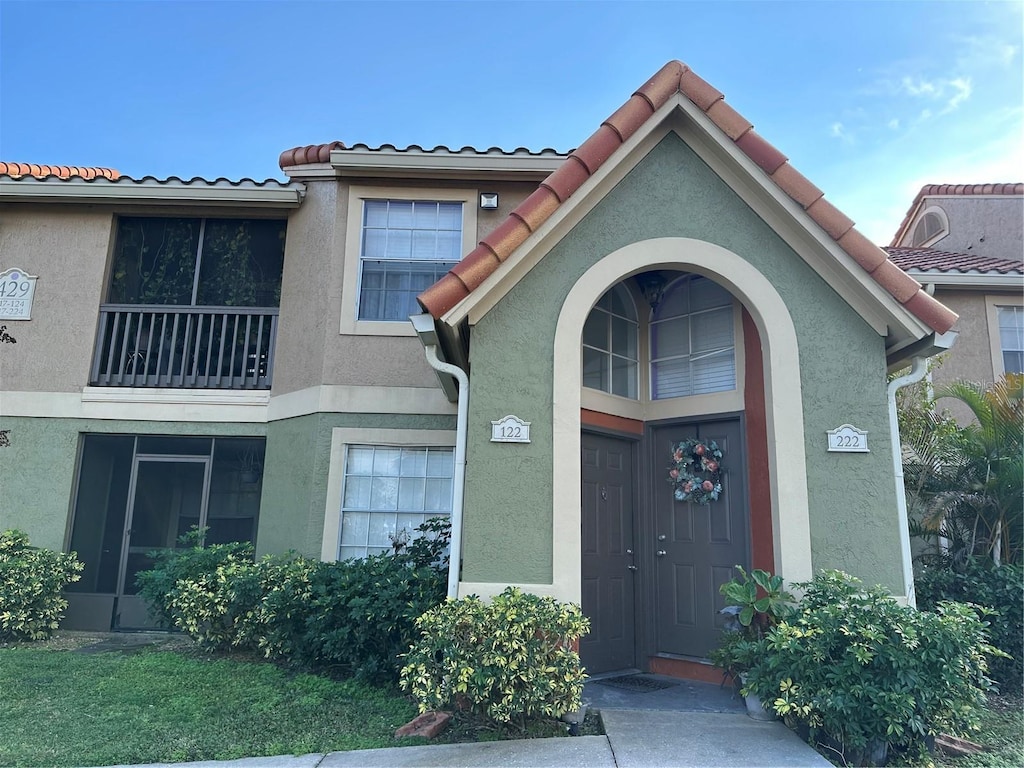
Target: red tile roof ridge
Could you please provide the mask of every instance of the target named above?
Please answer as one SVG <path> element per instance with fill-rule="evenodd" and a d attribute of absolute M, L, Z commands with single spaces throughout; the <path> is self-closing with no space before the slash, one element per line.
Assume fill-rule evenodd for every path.
<path fill-rule="evenodd" d="M 724 96 L 679 60 L 669 61 L 646 82 L 553 172 L 541 183 L 538 189 L 509 214 L 508 220 L 486 238 L 453 269 L 417 297 L 422 308 L 437 319 L 469 295 L 596 172 L 611 155 L 678 92 L 696 106 L 787 195 L 805 210 L 818 225 L 889 293 L 924 324 L 940 334 L 950 329 L 958 316 L 924 292 L 920 285 L 902 270 L 880 267 L 889 262 L 885 253 L 854 228 L 854 223 L 823 198 L 823 193 L 790 165 L 784 155 L 753 131 L 752 124 L 724 102 Z"/>
<path fill-rule="evenodd" d="M 914 199 L 892 239 L 890 245 L 895 246 L 901 236 L 909 225 L 920 204 L 925 197 L 940 196 L 988 195 L 1009 196 L 1024 195 L 1024 182 L 1012 183 L 953 184 L 924 184 Z"/>
<path fill-rule="evenodd" d="M 79 177 L 85 179 L 104 178 L 114 180 L 121 176 L 120 172 L 114 169 L 102 167 L 88 167 L 32 164 L 28 163 L 22 163 L 0 162 L 0 175 L 5 175 L 13 178 L 27 176 L 38 178 L 54 177 L 61 178 Z"/>
<path fill-rule="evenodd" d="M 973 272 L 1007 274 L 1019 273 L 1024 275 L 1024 261 L 957 252 L 938 250 L 929 248 L 897 247 L 883 247 L 892 262 L 905 271 L 909 270 L 930 271 L 949 273 L 953 272 L 962 273 Z"/>
<path fill-rule="evenodd" d="M 90 184 L 133 185 L 153 184 L 162 185 L 170 184 L 219 186 L 228 185 L 235 187 L 246 185 L 261 187 L 270 185 L 287 188 L 296 182 L 286 181 L 270 178 L 261 181 L 246 177 L 236 180 L 220 177 L 212 180 L 197 176 L 186 179 L 176 176 L 161 178 L 150 175 L 139 177 L 120 175 L 113 178 L 102 176 L 87 177 L 83 176 L 33 175 L 13 175 L 6 172 L 4 166 L 11 164 L 0 163 L 0 177 L 5 177 L 15 181 L 30 179 L 36 182 L 59 183 L 79 183 L 83 181 Z"/>
<path fill-rule="evenodd" d="M 544 157 L 563 157 L 570 154 L 548 147 L 538 150 L 532 150 L 522 146 L 509 150 L 495 146 L 484 149 L 467 146 L 456 149 L 443 145 L 437 145 L 432 148 L 427 148 L 417 143 L 402 147 L 389 143 L 374 146 L 364 143 L 358 143 L 347 145 L 340 141 L 299 147 L 283 151 L 279 158 L 279 166 L 284 169 L 298 165 L 329 162 L 331 150 L 359 150 L 384 153 L 408 153 L 480 155 L 488 155 Z"/>

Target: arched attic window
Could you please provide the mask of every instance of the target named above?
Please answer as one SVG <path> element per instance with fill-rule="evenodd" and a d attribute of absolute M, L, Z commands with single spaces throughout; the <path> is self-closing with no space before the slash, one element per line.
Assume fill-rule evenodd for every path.
<path fill-rule="evenodd" d="M 590 312 L 583 329 L 582 346 L 583 386 L 632 399 L 638 399 L 638 325 L 635 305 L 627 289 L 620 283 L 605 293 Z"/>
<path fill-rule="evenodd" d="M 936 207 L 926 211 L 916 224 L 914 229 L 911 243 L 912 247 L 919 247 L 930 242 L 947 233 L 948 227 L 944 217 Z"/>
<path fill-rule="evenodd" d="M 686 275 L 670 284 L 653 314 L 650 331 L 651 349 L 651 399 L 656 400 L 725 391 L 736 389 L 736 372 L 733 303 L 731 293 L 712 281 L 698 275 Z"/>

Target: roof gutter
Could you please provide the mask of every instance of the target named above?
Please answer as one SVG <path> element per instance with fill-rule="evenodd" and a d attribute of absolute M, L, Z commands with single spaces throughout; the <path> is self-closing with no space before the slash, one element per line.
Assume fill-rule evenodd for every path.
<path fill-rule="evenodd" d="M 451 523 L 451 534 L 447 596 L 451 599 L 457 599 L 462 563 L 462 540 L 468 416 L 469 386 L 468 374 L 461 368 L 443 361 L 439 355 L 440 342 L 435 329 L 433 317 L 427 313 L 409 317 L 424 348 L 427 362 L 437 373 L 444 389 L 446 381 L 451 385 L 451 376 L 458 382 L 457 397 L 458 401 L 453 492 Z"/>
<path fill-rule="evenodd" d="M 919 357 L 926 358 L 948 351 L 958 337 L 958 332 L 950 330 L 942 334 L 932 333 L 922 338 L 900 345 L 895 345 L 886 350 L 886 359 L 888 373 L 892 374 L 912 364 L 914 359 Z"/>

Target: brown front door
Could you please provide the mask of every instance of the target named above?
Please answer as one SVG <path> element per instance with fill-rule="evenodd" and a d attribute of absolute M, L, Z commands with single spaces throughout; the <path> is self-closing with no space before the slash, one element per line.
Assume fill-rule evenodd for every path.
<path fill-rule="evenodd" d="M 739 418 L 655 427 L 652 431 L 652 455 L 655 550 L 655 622 L 656 652 L 704 658 L 718 644 L 723 618 L 717 613 L 725 604 L 718 587 L 734 575 L 736 564 L 749 566 L 747 523 L 748 519 L 744 452 Z M 719 499 L 706 505 L 675 501 L 667 473 L 673 444 L 694 438 L 715 441 L 723 452 L 722 469 L 723 491 Z"/>
<path fill-rule="evenodd" d="M 634 527 L 633 442 L 617 437 L 582 433 L 582 585 L 581 608 L 591 621 L 591 632 L 580 640 L 580 655 L 589 674 L 636 667 Z"/>

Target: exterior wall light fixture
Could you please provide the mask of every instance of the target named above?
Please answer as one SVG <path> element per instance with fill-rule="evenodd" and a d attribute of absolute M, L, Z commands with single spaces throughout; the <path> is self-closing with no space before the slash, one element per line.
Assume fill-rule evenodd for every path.
<path fill-rule="evenodd" d="M 482 192 L 480 195 L 480 200 L 479 205 L 481 209 L 488 210 L 497 210 L 499 203 L 498 193 L 494 192 Z"/>

